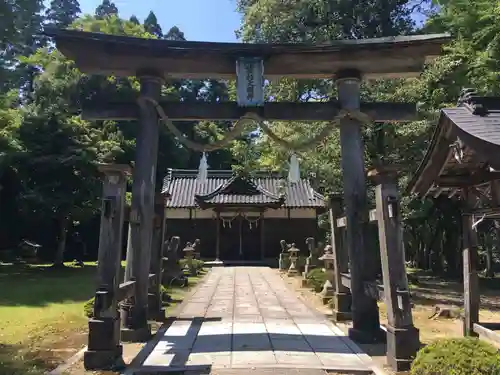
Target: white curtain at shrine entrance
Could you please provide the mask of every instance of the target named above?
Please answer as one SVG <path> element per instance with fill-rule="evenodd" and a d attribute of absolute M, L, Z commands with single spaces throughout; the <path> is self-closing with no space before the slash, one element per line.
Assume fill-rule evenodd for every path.
<path fill-rule="evenodd" d="M 236 245 L 237 242 L 237 248 L 230 250 L 237 252 L 239 260 L 243 260 L 250 257 L 256 257 L 253 253 L 257 251 L 260 253 L 260 247 L 263 245 L 259 243 L 259 249 L 252 248 L 251 244 L 260 241 L 260 233 L 259 229 L 262 219 L 262 214 L 258 212 L 233 211 L 235 212 L 220 212 L 219 216 L 220 220 L 221 232 L 227 236 L 237 236 L 237 241 L 233 238 L 221 238 L 222 242 L 226 241 Z M 255 236 L 258 238 L 248 238 L 248 236 Z M 224 248 L 224 243 L 221 244 Z M 235 229 L 232 231 L 229 229 Z"/>

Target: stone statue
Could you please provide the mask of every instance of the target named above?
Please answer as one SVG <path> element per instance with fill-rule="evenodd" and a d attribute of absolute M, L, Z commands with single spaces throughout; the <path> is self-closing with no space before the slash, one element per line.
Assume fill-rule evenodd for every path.
<path fill-rule="evenodd" d="M 282 273 L 283 272 L 287 271 L 289 264 L 289 260 L 288 247 L 285 240 L 281 240 L 280 243 L 281 251 L 279 257 L 279 269 Z"/>
<path fill-rule="evenodd" d="M 299 274 L 299 272 L 297 268 L 297 263 L 298 257 L 300 250 L 296 247 L 295 243 L 292 243 L 290 248 L 288 250 L 290 262 L 290 265 L 288 269 L 287 274 L 289 276 L 295 276 Z"/>
<path fill-rule="evenodd" d="M 177 235 L 168 240 L 164 242 L 163 249 L 163 261 L 162 284 L 168 287 L 175 278 L 180 280 L 184 278 L 184 276 L 179 263 L 178 248 L 180 243 L 180 239 Z"/>
<path fill-rule="evenodd" d="M 306 258 L 305 271 L 304 270 L 305 275 L 307 275 L 309 271 L 315 268 L 317 264 L 316 260 L 315 251 L 315 242 L 314 238 L 310 237 L 306 239 L 306 243 L 309 253 L 308 257 Z"/>
<path fill-rule="evenodd" d="M 200 243 L 201 243 L 200 239 L 195 239 L 195 240 L 192 245 L 192 246 L 194 250 L 193 255 L 195 260 L 196 259 L 200 259 Z"/>
<path fill-rule="evenodd" d="M 306 260 L 305 264 L 304 271 L 302 274 L 303 278 L 302 279 L 302 286 L 305 287 L 307 286 L 307 276 L 309 272 L 317 266 L 317 261 L 315 251 L 315 242 L 314 238 L 310 237 L 309 237 L 305 240 L 308 250 L 309 254 Z"/>

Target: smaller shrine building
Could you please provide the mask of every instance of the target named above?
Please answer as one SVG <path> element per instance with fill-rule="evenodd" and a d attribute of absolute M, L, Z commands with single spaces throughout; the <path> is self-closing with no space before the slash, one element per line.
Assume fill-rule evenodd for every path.
<path fill-rule="evenodd" d="M 276 259 L 280 251 L 279 241 L 283 239 L 290 243 L 295 242 L 300 249 L 305 251 L 305 241 L 307 237 L 317 238 L 319 232 L 317 216 L 325 210 L 325 198 L 313 189 L 308 180 L 302 178 L 296 183 L 290 183 L 278 174 L 271 172 L 255 172 L 251 177 L 235 176 L 231 170 L 209 170 L 207 179 L 203 182 L 198 180 L 198 170 L 186 170 L 170 169 L 164 180 L 162 192 L 165 196 L 165 225 L 166 237 L 180 236 L 182 245 L 197 239 L 201 239 L 200 254 L 203 259 L 218 259 L 224 261 L 263 261 L 267 259 Z"/>

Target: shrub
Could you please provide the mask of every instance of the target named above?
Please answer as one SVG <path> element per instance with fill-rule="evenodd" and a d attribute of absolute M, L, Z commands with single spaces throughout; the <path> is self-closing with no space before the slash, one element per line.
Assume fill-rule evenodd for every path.
<path fill-rule="evenodd" d="M 85 303 L 83 309 L 84 307 L 84 315 L 89 318 L 91 318 L 93 315 L 94 307 L 95 297 L 93 297 L 86 302 Z"/>
<path fill-rule="evenodd" d="M 0 251 L 0 261 L 8 262 L 12 262 L 16 260 L 16 258 L 15 251 L 11 249 L 3 249 L 1 250 Z"/>
<path fill-rule="evenodd" d="M 192 264 L 197 271 L 201 271 L 202 270 L 204 266 L 204 262 L 201 260 L 197 259 L 193 259 L 191 260 Z M 187 259 L 180 259 L 179 262 L 180 267 L 183 268 L 184 268 L 187 262 Z"/>
<path fill-rule="evenodd" d="M 172 299 L 168 292 L 168 289 L 163 285 L 161 285 L 161 296 L 162 302 L 166 302 L 167 303 L 171 301 Z"/>
<path fill-rule="evenodd" d="M 309 272 L 306 276 L 309 286 L 313 288 L 315 292 L 319 292 L 321 291 L 326 280 L 326 275 L 324 271 L 320 268 L 316 268 L 309 271 Z"/>
<path fill-rule="evenodd" d="M 476 338 L 459 338 L 457 339 L 448 339 L 438 340 L 421 349 L 417 354 L 416 358 L 412 365 L 410 375 L 500 375 L 500 356 L 496 348 L 489 344 Z"/>
<path fill-rule="evenodd" d="M 83 307 L 84 311 L 84 315 L 88 318 L 92 318 L 94 309 L 95 297 L 92 297 L 92 298 L 85 302 Z M 171 298 L 166 287 L 162 285 L 161 284 L 161 288 L 162 302 L 170 302 Z"/>

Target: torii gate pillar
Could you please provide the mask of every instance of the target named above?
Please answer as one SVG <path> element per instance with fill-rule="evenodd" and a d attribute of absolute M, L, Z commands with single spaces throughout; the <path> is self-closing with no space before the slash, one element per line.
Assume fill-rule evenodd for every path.
<path fill-rule="evenodd" d="M 363 124 L 358 120 L 346 117 L 340 120 L 341 161 L 344 187 L 344 197 L 347 225 L 347 243 L 350 266 L 352 303 L 351 307 L 353 326 L 349 331 L 349 335 L 352 339 L 361 343 L 367 343 L 385 340 L 385 334 L 381 329 L 377 301 L 364 293 L 364 281 L 372 281 L 375 277 L 372 258 L 374 254 L 370 254 L 370 247 L 366 246 L 367 242 L 368 209 L 367 204 L 367 193 L 364 160 L 364 148 L 361 131 Z M 360 94 L 361 72 L 354 70 L 344 70 L 337 74 L 338 97 L 342 109 L 354 112 L 360 111 Z"/>
<path fill-rule="evenodd" d="M 151 328 L 148 322 L 148 299 L 149 277 L 153 229 L 155 193 L 159 127 L 157 112 L 152 103 L 146 101 L 140 108 L 140 128 L 136 143 L 136 157 L 133 172 L 132 200 L 130 213 L 129 242 L 127 248 L 127 260 L 125 274 L 125 281 L 135 280 L 136 284 L 134 297 L 127 300 L 122 304 L 122 341 L 143 342 L 151 337 Z M 142 75 L 138 74 L 141 85 L 141 95 L 159 101 L 161 93 L 162 79 L 155 75 Z"/>

